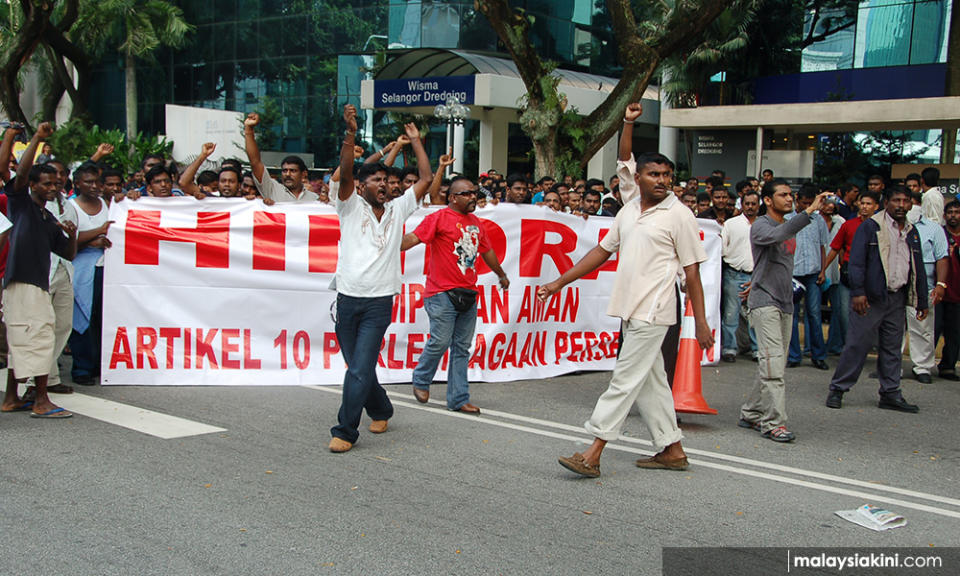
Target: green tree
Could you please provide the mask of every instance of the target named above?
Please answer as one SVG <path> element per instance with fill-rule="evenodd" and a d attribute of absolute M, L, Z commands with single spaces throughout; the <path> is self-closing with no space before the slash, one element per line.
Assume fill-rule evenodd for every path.
<path fill-rule="evenodd" d="M 1 5 L 3 9 L 0 33 L 0 101 L 10 120 L 30 124 L 19 103 L 19 78 L 20 72 L 34 54 L 41 43 L 43 32 L 49 25 L 55 7 L 53 2 L 45 1 L 21 0 L 17 2 L 12 1 Z"/>
<path fill-rule="evenodd" d="M 622 70 L 618 83 L 600 106 L 587 116 L 574 118 L 568 114 L 566 98 L 559 91 L 559 77 L 553 74 L 555 66 L 541 58 L 529 34 L 531 20 L 525 11 L 511 7 L 509 0 L 476 0 L 475 5 L 486 17 L 514 61 L 527 90 L 520 122 L 521 127 L 531 139 L 536 156 L 536 176 L 557 174 L 562 150 L 572 151 L 581 171 L 606 142 L 618 132 L 626 105 L 639 99 L 664 60 L 690 46 L 717 17 L 730 6 L 753 0 L 677 0 L 670 2 L 655 1 L 606 0 L 605 4 L 617 50 L 617 58 Z"/>
<path fill-rule="evenodd" d="M 28 124 L 19 102 L 18 84 L 20 72 L 29 65 L 39 77 L 42 93 L 42 106 L 40 114 L 43 119 L 52 119 L 63 95 L 67 92 L 72 104 L 71 118 L 84 117 L 92 75 L 91 62 L 87 52 L 71 39 L 83 2 L 92 4 L 92 0 L 20 0 L 0 4 L 0 102 L 11 118 Z M 75 76 L 68 71 L 67 62 L 72 66 Z"/>
<path fill-rule="evenodd" d="M 169 2 L 161 0 L 91 0 L 84 3 L 77 26 L 81 41 L 95 56 L 102 56 L 113 49 L 123 55 L 125 75 L 126 129 L 129 140 L 135 139 L 138 131 L 137 102 L 137 60 L 154 61 L 154 53 L 162 46 L 177 48 L 183 47 L 194 27 L 185 21 L 182 10 Z"/>

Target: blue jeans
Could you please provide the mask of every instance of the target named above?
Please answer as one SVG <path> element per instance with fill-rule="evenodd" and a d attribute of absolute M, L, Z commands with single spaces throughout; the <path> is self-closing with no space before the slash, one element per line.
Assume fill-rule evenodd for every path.
<path fill-rule="evenodd" d="M 751 281 L 751 274 L 736 270 L 724 265 L 722 272 L 722 311 L 721 334 L 722 354 L 737 354 L 739 349 L 736 334 L 741 318 L 742 302 L 739 295 L 743 284 Z M 756 355 L 757 345 L 754 330 L 749 328 L 751 350 Z"/>
<path fill-rule="evenodd" d="M 445 292 L 425 298 L 424 305 L 430 320 L 430 335 L 412 376 L 414 387 L 428 391 L 440 362 L 448 347 L 450 351 L 450 356 L 447 379 L 447 391 L 446 395 L 447 407 L 452 410 L 457 410 L 469 401 L 469 384 L 467 378 L 470 348 L 473 341 L 477 318 L 477 309 L 476 304 L 467 311 L 458 312 Z"/>
<path fill-rule="evenodd" d="M 838 282 L 827 291 L 827 297 L 831 306 L 831 318 L 826 348 L 828 354 L 839 355 L 842 351 L 845 344 L 848 320 L 850 309 L 850 289 Z"/>
<path fill-rule="evenodd" d="M 794 278 L 805 287 L 802 298 L 804 305 L 804 316 L 806 340 L 809 344 L 812 360 L 826 360 L 826 350 L 823 338 L 821 312 L 820 286 L 816 282 L 818 274 L 810 274 Z M 798 329 L 800 305 L 800 299 L 795 296 L 794 303 L 793 326 L 788 358 L 788 362 L 800 362 L 802 358 Z"/>
<path fill-rule="evenodd" d="M 358 429 L 363 409 L 372 420 L 388 420 L 393 414 L 393 407 L 385 391 L 378 381 L 376 371 L 378 358 L 384 334 L 391 322 L 393 296 L 361 298 L 337 294 L 337 310 L 336 333 L 343 357 L 347 365 L 343 387 L 341 404 L 338 416 L 338 425 L 331 428 L 331 435 L 354 444 L 359 436 Z"/>

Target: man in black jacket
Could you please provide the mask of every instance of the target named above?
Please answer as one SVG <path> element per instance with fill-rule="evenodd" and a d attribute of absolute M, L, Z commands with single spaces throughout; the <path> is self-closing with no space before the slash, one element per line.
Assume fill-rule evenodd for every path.
<path fill-rule="evenodd" d="M 928 289 L 923 264 L 919 235 L 905 217 L 912 205 L 910 194 L 902 185 L 888 188 L 886 208 L 861 224 L 854 237 L 848 265 L 852 313 L 849 318 L 848 337 L 832 380 L 825 406 L 841 409 L 843 394 L 857 382 L 876 333 L 879 353 L 877 364 L 880 387 L 879 408 L 913 413 L 920 409 L 904 400 L 900 388 L 902 355 L 901 350 L 905 326 L 905 310 L 908 305 L 916 308 L 919 321 L 926 317 L 928 306 Z"/>

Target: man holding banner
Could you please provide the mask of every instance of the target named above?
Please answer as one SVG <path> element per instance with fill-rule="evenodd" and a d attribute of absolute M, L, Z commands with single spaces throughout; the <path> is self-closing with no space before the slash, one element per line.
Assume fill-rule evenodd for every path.
<path fill-rule="evenodd" d="M 658 451 L 654 457 L 637 460 L 637 467 L 652 469 L 686 470 L 688 463 L 680 442 L 682 434 L 678 427 L 671 392 L 668 386 L 660 348 L 668 327 L 677 321 L 674 283 L 681 268 L 685 274 L 687 292 L 693 307 L 697 340 L 702 349 L 712 347 L 714 342 L 705 314 L 704 297 L 699 271 L 700 263 L 707 260 L 694 216 L 672 193 L 673 163 L 662 154 L 647 153 L 636 159 L 636 173 L 630 175 L 639 189 L 639 199 L 628 203 L 619 211 L 613 226 L 600 243 L 557 280 L 541 287 L 537 293 L 541 301 L 545 301 L 566 285 L 598 268 L 619 250 L 619 261 L 607 314 L 623 319 L 623 344 L 608 388 L 601 396 L 584 428 L 596 438 L 584 453 L 558 459 L 562 466 L 583 476 L 598 477 L 600 456 L 607 442 L 616 439 L 634 401 Z"/>
<path fill-rule="evenodd" d="M 488 241 L 482 222 L 473 213 L 477 204 L 477 186 L 467 178 L 460 176 L 451 181 L 448 193 L 448 207 L 428 215 L 415 230 L 404 237 L 401 250 L 406 250 L 424 242 L 431 250 L 425 288 L 424 306 L 430 319 L 430 336 L 413 374 L 413 391 L 418 402 L 425 403 L 429 400 L 429 389 L 440 361 L 449 347 L 450 353 L 446 399 L 449 410 L 479 415 L 480 409 L 469 401 L 468 365 L 477 319 L 477 257 L 481 258 L 499 278 L 500 285 L 505 291 L 509 286 L 509 281 Z"/>
<path fill-rule="evenodd" d="M 432 172 L 416 124 L 405 124 L 405 130 L 416 154 L 420 179 L 400 197 L 390 201 L 386 184 L 386 168 L 379 163 L 362 165 L 356 176 L 357 193 L 354 193 L 354 153 L 357 110 L 352 104 L 343 108 L 346 125 L 340 163 L 340 186 L 334 201 L 340 224 L 341 238 L 336 273 L 332 286 L 337 292 L 336 334 L 347 368 L 344 380 L 337 425 L 331 429 L 330 451 L 340 453 L 350 450 L 359 437 L 358 426 L 364 408 L 372 419 L 370 432 L 383 433 L 393 412 L 392 404 L 376 377 L 377 360 L 384 334 L 390 323 L 394 296 L 401 290 L 400 251 L 404 223 L 416 210 L 430 183 Z"/>

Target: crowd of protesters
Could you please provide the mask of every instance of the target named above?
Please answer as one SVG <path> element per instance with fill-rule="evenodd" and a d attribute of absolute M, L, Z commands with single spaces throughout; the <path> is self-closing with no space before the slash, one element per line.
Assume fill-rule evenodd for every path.
<path fill-rule="evenodd" d="M 244 123 L 246 162 L 224 158 L 214 170 L 207 169 L 217 146 L 204 143 L 195 160 L 182 170 L 161 155 L 147 155 L 134 175 L 125 175 L 103 162 L 114 150 L 106 143 L 70 173 L 46 142 L 54 129 L 42 123 L 17 163 L 11 150 L 24 129 L 7 127 L 0 150 L 0 173 L 5 189 L 0 202 L 0 273 L 3 277 L 0 359 L 8 359 L 8 380 L 2 411 L 28 411 L 37 418 L 65 418 L 72 414 L 52 403 L 47 392 L 70 393 L 73 389 L 60 381 L 58 360 L 65 349 L 72 355 L 72 383 L 91 386 L 99 376 L 104 251 L 109 248 L 109 204 L 116 201 L 185 196 L 259 199 L 266 203 L 314 202 L 334 205 L 344 227 L 383 232 L 369 251 L 362 241 L 342 250 L 334 283 L 338 294 L 337 332 L 348 366 L 338 426 L 332 429 L 331 451 L 345 452 L 356 442 L 363 409 L 374 418 L 370 431 L 384 432 L 393 409 L 375 374 L 375 352 L 388 324 L 390 302 L 397 290 L 399 253 L 420 244 L 449 243 L 450 262 L 433 258 L 427 281 L 431 337 L 414 378 L 415 397 L 426 403 L 438 359 L 450 348 L 452 374 L 446 397 L 449 410 L 480 413 L 470 401 L 465 367 L 476 313 L 474 264 L 479 256 L 498 274 L 502 288 L 510 286 L 472 211 L 504 203 L 537 205 L 582 217 L 615 217 L 629 208 L 645 219 L 648 208 L 669 207 L 660 217 L 689 233 L 689 219 L 713 220 L 722 231 L 721 360 L 730 363 L 743 356 L 759 363 L 757 380 L 738 423 L 780 443 L 796 437 L 786 427 L 784 369 L 799 366 L 807 356 L 816 369 L 829 370 L 828 356 L 839 357 L 827 393 L 826 406 L 841 409 L 843 394 L 858 380 L 868 351 L 878 348 L 879 408 L 917 413 L 900 391 L 902 349 L 908 332 L 912 377 L 929 384 L 934 376 L 955 382 L 960 345 L 960 201 L 945 199 L 935 167 L 893 183 L 872 175 L 863 190 L 851 182 L 839 186 L 791 185 L 767 170 L 732 184 L 719 169 L 705 179 L 675 180 L 672 161 L 659 155 L 632 155 L 632 127 L 640 105 L 626 108 L 617 172 L 606 181 L 569 176 L 533 178 L 487 170 L 475 181 L 449 172 L 453 154 L 441 155 L 434 173 L 415 125 L 407 125 L 397 139 L 368 155 L 355 143 L 356 111 L 348 105 L 340 166 L 327 179 L 311 178 L 305 162 L 294 154 L 283 159 L 277 175 L 266 170 L 254 134 L 260 117 L 250 113 Z M 598 476 L 601 445 L 619 434 L 622 398 L 602 397 L 588 427 L 602 444 L 560 462 L 583 475 Z M 649 365 L 652 341 L 676 344 L 680 313 L 662 315 L 652 333 L 627 313 L 613 312 L 624 321 L 622 332 L 634 339 L 625 348 Z M 664 452 L 640 467 L 686 468 L 675 415 L 664 407 L 661 390 L 650 400 Z M 664 264 L 672 276 L 696 273 L 703 258 L 684 238 Z M 621 246 L 610 238 L 593 259 L 547 287 L 548 292 L 588 272 Z M 446 206 L 404 237 L 402 222 L 420 205 Z M 698 276 L 670 289 L 672 312 L 682 287 L 702 305 Z M 672 384 L 672 352 L 663 352 L 666 374 L 654 373 L 651 387 Z M 638 250 L 625 227 L 619 240 Z M 934 353 L 942 337 L 945 345 L 938 365 Z M 30 380 L 26 394 L 19 396 L 18 385 Z M 825 310 L 829 309 L 829 331 L 824 335 Z M 627 377 L 616 371 L 611 386 Z M 614 300 L 633 299 L 625 291 Z"/>

